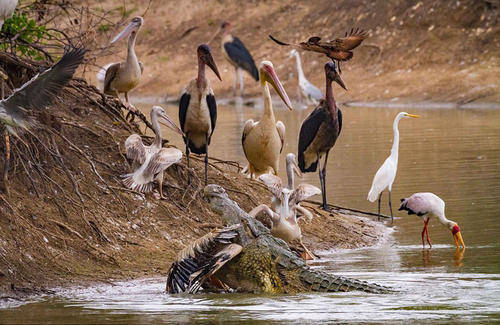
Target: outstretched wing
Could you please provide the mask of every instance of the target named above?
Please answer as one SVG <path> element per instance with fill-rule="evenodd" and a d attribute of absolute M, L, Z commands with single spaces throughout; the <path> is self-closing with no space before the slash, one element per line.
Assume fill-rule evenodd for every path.
<path fill-rule="evenodd" d="M 176 293 L 187 292 L 194 293 L 199 289 L 207 275 L 212 274 L 233 257 L 237 255 L 237 248 L 232 246 L 234 240 L 238 235 L 238 230 L 241 226 L 239 223 L 222 229 L 215 230 L 198 239 L 185 248 L 179 253 L 176 261 L 171 264 L 167 280 L 166 289 L 167 293 Z M 229 251 L 224 249 L 230 246 Z"/>
<path fill-rule="evenodd" d="M 155 175 L 163 171 L 173 164 L 179 162 L 182 158 L 182 151 L 175 148 L 164 148 L 154 154 L 146 168 L 143 174 L 145 178 L 153 177 Z"/>
<path fill-rule="evenodd" d="M 333 40 L 329 42 L 338 50 L 343 51 L 349 51 L 355 48 L 360 45 L 362 41 L 368 37 L 368 34 L 364 30 L 356 29 L 352 29 L 348 34 L 346 31 L 346 36 L 342 38 L 338 38 Z"/>
<path fill-rule="evenodd" d="M 292 204 L 296 204 L 314 195 L 316 195 L 321 194 L 321 190 L 315 186 L 308 184 L 300 184 L 292 193 L 290 197 L 290 201 Z"/>
<path fill-rule="evenodd" d="M 282 181 L 280 177 L 270 174 L 261 174 L 258 179 L 262 181 L 269 189 L 273 194 L 275 197 L 279 198 L 281 197 L 282 189 Z"/>
<path fill-rule="evenodd" d="M 143 164 L 146 158 L 146 149 L 142 141 L 142 138 L 137 134 L 132 134 L 126 139 L 125 144 L 126 154 L 127 158 L 132 160 L 137 163 L 141 165 Z"/>
<path fill-rule="evenodd" d="M 0 118 L 7 123 L 17 126 L 26 126 L 28 122 L 25 114 L 26 110 L 43 108 L 51 104 L 59 92 L 67 83 L 72 77 L 75 71 L 82 61 L 87 50 L 84 48 L 75 48 L 66 52 L 58 63 L 56 63 L 53 67 L 34 77 L 19 88 L 5 100 L 0 102 L 0 108 L 2 105 L 6 112 L 1 112 Z"/>

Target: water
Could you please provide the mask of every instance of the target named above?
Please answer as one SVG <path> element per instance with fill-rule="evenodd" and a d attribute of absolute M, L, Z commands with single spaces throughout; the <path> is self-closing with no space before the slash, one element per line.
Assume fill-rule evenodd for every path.
<path fill-rule="evenodd" d="M 497 221 L 500 209 L 496 203 L 500 195 L 500 110 L 463 110 L 451 109 L 433 110 L 419 108 L 406 111 L 423 116 L 419 119 L 405 119 L 400 122 L 400 155 L 398 171 L 392 194 L 394 206 L 399 206 L 399 199 L 415 192 L 428 191 L 436 193 L 446 201 L 446 215 L 460 225 L 467 248 L 463 254 L 455 251 L 451 234 L 434 219 L 429 227 L 433 250 L 422 250 L 420 239 L 422 223 L 417 217 L 395 212 L 393 240 L 373 248 L 320 252 L 324 258 L 314 263 L 313 267 L 386 285 L 400 289 L 397 294 L 377 295 L 358 293 L 283 295 L 279 296 L 238 294 L 185 296 L 171 296 L 164 294 L 164 278 L 148 279 L 89 288 L 79 288 L 63 291 L 55 297 L 43 297 L 31 303 L 0 309 L 0 323 L 18 322 L 31 323 L 47 322 L 58 323 L 138 323 L 219 322 L 228 320 L 263 321 L 282 323 L 301 323 L 318 321 L 357 322 L 401 322 L 410 321 L 447 323 L 500 321 L 500 225 Z M 327 177 L 328 199 L 330 203 L 376 212 L 376 205 L 365 201 L 373 176 L 390 151 L 392 143 L 392 120 L 399 110 L 391 109 L 343 107 L 344 123 L 342 133 L 329 158 Z M 262 110 L 245 106 L 221 107 L 218 112 L 219 118 L 210 149 L 211 154 L 219 158 L 238 161 L 244 166 L 244 157 L 240 141 L 243 122 L 249 118 L 259 118 Z M 312 109 L 289 113 L 280 107 L 275 115 L 287 125 L 285 153 L 296 152 L 297 136 L 301 122 Z M 308 174 L 300 181 L 319 185 L 318 174 Z M 167 130 L 165 136 L 182 149 L 182 140 Z M 168 113 L 177 120 L 177 107 L 167 107 Z M 387 194 L 383 194 L 383 212 L 388 213 Z M 143 105 L 148 112 L 150 105 Z"/>

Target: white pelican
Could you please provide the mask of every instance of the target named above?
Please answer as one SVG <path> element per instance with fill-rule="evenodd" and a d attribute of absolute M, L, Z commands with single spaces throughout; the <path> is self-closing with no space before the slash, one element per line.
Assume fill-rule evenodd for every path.
<path fill-rule="evenodd" d="M 431 193 L 416 193 L 407 198 L 401 199 L 401 205 L 399 210 L 407 210 L 409 215 L 415 214 L 421 218 L 424 222 L 424 227 L 422 231 L 422 244 L 425 249 L 424 234 L 427 233 L 427 242 L 432 249 L 427 226 L 431 216 L 431 214 L 437 217 L 439 222 L 451 231 L 457 248 L 461 247 L 466 248 L 460 231 L 460 228 L 456 222 L 449 220 L 445 217 L 445 202 L 435 194 Z"/>
<path fill-rule="evenodd" d="M 390 156 L 386 159 L 375 175 L 369 192 L 367 198 L 371 203 L 378 199 L 378 213 L 380 219 L 380 204 L 382 192 L 387 188 L 389 193 L 389 205 L 391 216 L 391 220 L 393 220 L 393 216 L 391 198 L 392 185 L 395 179 L 397 171 L 399 144 L 399 135 L 398 124 L 401 119 L 410 117 L 417 118 L 420 116 L 412 114 L 401 112 L 395 117 L 393 124 L 394 138 Z"/>
<path fill-rule="evenodd" d="M 280 121 L 276 122 L 272 106 L 272 101 L 269 89 L 268 83 L 272 85 L 287 107 L 293 111 L 289 98 L 273 68 L 273 64 L 269 61 L 263 61 L 260 66 L 260 83 L 262 87 L 264 99 L 264 112 L 261 120 L 256 122 L 250 119 L 245 122 L 242 137 L 242 144 L 245 155 L 249 163 L 248 168 L 251 177 L 258 176 L 267 172 L 271 169 L 274 174 L 278 174 L 279 156 L 282 150 L 285 136 L 285 125 Z"/>
<path fill-rule="evenodd" d="M 305 97 L 307 101 L 313 104 L 318 104 L 323 97 L 321 90 L 316 87 L 311 83 L 307 80 L 302 69 L 301 61 L 299 53 L 294 49 L 290 51 L 290 57 L 295 56 L 297 65 L 298 79 L 299 87 L 303 96 Z"/>
<path fill-rule="evenodd" d="M 205 154 L 205 184 L 207 184 L 208 178 L 208 146 L 210 145 L 211 137 L 216 126 L 217 114 L 217 107 L 215 97 L 209 81 L 205 74 L 205 65 L 209 66 L 220 80 L 222 81 L 216 65 L 211 54 L 210 48 L 207 44 L 202 44 L 197 47 L 198 65 L 198 76 L 190 82 L 181 95 L 179 106 L 179 119 L 182 130 L 184 133 L 184 141 L 186 145 L 186 151 L 188 170 L 190 165 L 189 158 L 190 151 L 197 154 Z M 190 182 L 189 173 L 188 175 L 188 185 Z"/>
<path fill-rule="evenodd" d="M 133 110 L 133 106 L 129 104 L 128 92 L 130 91 L 138 85 L 143 71 L 143 67 L 138 60 L 135 51 L 135 45 L 137 34 L 143 23 L 143 18 L 139 16 L 133 18 L 129 25 L 112 40 L 111 45 L 129 36 L 126 61 L 112 64 L 106 69 L 104 84 L 104 92 L 107 94 L 114 95 L 119 98 L 119 93 L 125 93 L 126 105 Z"/>
<path fill-rule="evenodd" d="M 305 208 L 299 206 L 299 202 L 303 201 L 311 196 L 322 193 L 319 188 L 308 184 L 300 184 L 297 188 L 292 190 L 282 186 L 282 182 L 280 178 L 271 174 L 264 174 L 259 176 L 259 180 L 263 181 L 277 199 L 279 203 L 276 212 L 271 210 L 267 205 L 262 204 L 251 210 L 248 215 L 255 216 L 262 211 L 269 215 L 272 223 L 271 234 L 274 236 L 282 239 L 289 243 L 297 240 L 305 251 L 303 258 L 307 260 L 315 258 L 314 254 L 303 244 L 302 239 L 301 229 L 298 223 L 297 210 L 302 213 L 305 211 L 310 214 Z"/>
<path fill-rule="evenodd" d="M 209 43 L 222 31 L 223 34 L 221 44 L 222 52 L 229 63 L 235 67 L 235 76 L 233 94 L 236 95 L 237 83 L 239 74 L 240 86 L 240 96 L 243 92 L 243 75 L 242 70 L 246 71 L 257 81 L 259 81 L 259 73 L 252 56 L 239 38 L 230 33 L 230 23 L 226 21 L 221 24 L 220 29 L 213 35 L 209 42 Z"/>
<path fill-rule="evenodd" d="M 326 91 L 326 95 L 325 100 L 321 100 L 320 103 L 303 122 L 300 130 L 298 148 L 298 162 L 300 170 L 305 173 L 310 172 L 315 172 L 318 168 L 322 194 L 322 209 L 328 210 L 326 198 L 326 187 L 325 183 L 326 169 L 329 151 L 334 145 L 341 132 L 342 126 L 342 114 L 336 103 L 333 95 L 332 82 L 337 82 L 342 88 L 347 89 L 337 70 L 334 62 L 330 62 L 325 65 Z M 325 157 L 322 166 L 320 160 Z"/>
<path fill-rule="evenodd" d="M 133 134 L 128 137 L 125 142 L 125 146 L 127 158 L 133 160 L 133 166 L 135 170 L 133 173 L 122 175 L 124 185 L 133 190 L 145 193 L 152 192 L 153 184 L 155 180 L 159 182 L 159 188 L 160 198 L 164 198 L 162 189 L 163 175 L 164 171 L 171 165 L 180 161 L 182 157 L 182 152 L 175 148 L 162 148 L 162 140 L 161 129 L 159 123 L 163 124 L 178 133 L 182 135 L 182 132 L 160 106 L 153 106 L 150 115 L 154 133 L 155 133 L 155 138 L 153 142 L 150 146 L 145 146 L 142 141 L 141 136 L 137 134 Z"/>
<path fill-rule="evenodd" d="M 13 14 L 18 3 L 18 0 L 1 0 L 0 3 L 0 30 L 1 30 L 5 20 L 12 17 Z"/>

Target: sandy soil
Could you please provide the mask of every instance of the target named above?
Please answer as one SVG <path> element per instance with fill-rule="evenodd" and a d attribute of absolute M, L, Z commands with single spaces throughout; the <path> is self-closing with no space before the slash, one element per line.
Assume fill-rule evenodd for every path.
<path fill-rule="evenodd" d="M 471 102 L 500 102 L 500 28 L 498 23 L 499 1 L 464 0 L 456 1 L 414 1 L 392 0 L 388 1 L 350 0 L 333 1 L 321 0 L 302 2 L 292 0 L 274 1 L 165 1 L 153 1 L 145 17 L 145 24 L 138 37 L 137 52 L 146 67 L 142 82 L 135 91 L 135 95 L 164 95 L 176 97 L 191 78 L 195 76 L 197 68 L 195 50 L 198 43 L 207 42 L 223 20 L 231 21 L 234 34 L 242 40 L 253 55 L 257 64 L 264 59 L 272 60 L 291 98 L 296 96 L 297 78 L 295 61 L 288 58 L 289 48 L 276 46 L 266 35 L 271 34 L 285 41 L 305 41 L 311 36 L 320 36 L 326 40 L 341 36 L 353 26 L 368 30 L 370 37 L 355 51 L 354 58 L 343 66 L 343 77 L 350 91 L 334 90 L 340 102 L 385 100 L 409 102 L 422 101 L 447 101 L 461 104 Z M 232 92 L 234 70 L 222 55 L 219 36 L 211 45 L 224 82 L 218 82 L 210 71 L 212 85 L 217 96 L 228 97 Z M 327 58 L 319 54 L 303 52 L 302 57 L 306 77 L 317 86 L 323 89 L 324 79 L 323 66 Z M 129 16 L 142 15 L 149 1 L 129 0 L 124 2 Z M 260 95 L 258 84 L 245 75 L 246 96 Z M 120 55 L 99 58 L 98 63 L 103 64 L 124 58 L 126 43 L 117 44 Z M 123 1 L 109 0 L 95 5 L 117 10 L 116 20 L 120 19 L 118 12 L 122 10 Z M 102 36 L 106 43 L 119 30 L 113 30 Z M 86 75 L 95 82 L 95 72 Z"/>

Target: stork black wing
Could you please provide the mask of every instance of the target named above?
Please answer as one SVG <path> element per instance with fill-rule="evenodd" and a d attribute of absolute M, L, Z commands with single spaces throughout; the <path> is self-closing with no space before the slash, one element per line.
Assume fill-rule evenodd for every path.
<path fill-rule="evenodd" d="M 303 122 L 300 130 L 298 148 L 298 161 L 299 167 L 302 172 L 315 172 L 317 163 L 312 164 L 308 169 L 305 168 L 304 153 L 315 138 L 322 123 L 326 118 L 326 113 L 322 108 L 321 103 Z"/>
<path fill-rule="evenodd" d="M 339 107 L 338 109 L 338 118 L 339 128 L 338 132 L 337 137 L 340 135 L 342 127 L 342 113 Z"/>
<path fill-rule="evenodd" d="M 235 62 L 238 66 L 242 68 L 251 74 L 253 78 L 257 81 L 259 80 L 258 70 L 253 59 L 253 58 L 245 46 L 237 37 L 233 37 L 233 42 L 228 42 L 224 44 L 224 48 L 231 60 Z"/>
<path fill-rule="evenodd" d="M 179 106 L 179 121 L 181 128 L 184 133 L 185 130 L 185 125 L 187 110 L 189 106 L 191 96 L 188 92 L 184 92 L 181 97 L 180 99 Z"/>
<path fill-rule="evenodd" d="M 207 105 L 209 109 L 211 122 L 211 132 L 209 137 L 208 138 L 208 146 L 210 143 L 211 137 L 214 131 L 216 125 L 217 115 L 217 106 L 215 98 L 213 94 L 210 94 L 206 96 Z"/>
<path fill-rule="evenodd" d="M 86 48 L 75 48 L 66 52 L 58 63 L 56 63 L 53 67 L 34 77 L 19 88 L 5 100 L 1 102 L 5 109 L 6 114 L 10 117 L 15 124 L 21 125 L 27 122 L 24 112 L 30 109 L 40 109 L 50 105 L 59 92 L 67 83 L 72 77 L 77 68 L 83 60 Z"/>

